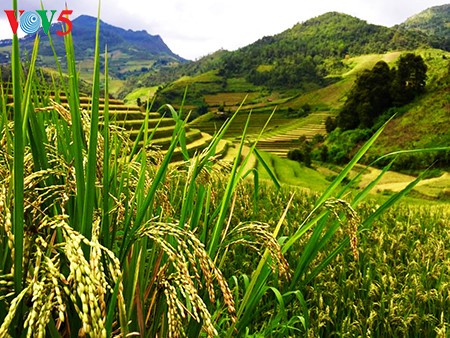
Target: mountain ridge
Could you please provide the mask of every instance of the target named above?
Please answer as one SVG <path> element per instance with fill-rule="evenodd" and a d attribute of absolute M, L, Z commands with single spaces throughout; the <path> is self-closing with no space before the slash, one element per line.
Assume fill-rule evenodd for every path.
<path fill-rule="evenodd" d="M 151 35 L 146 30 L 135 31 L 114 26 L 100 20 L 100 39 L 101 53 L 102 55 L 107 44 L 110 63 L 110 75 L 117 78 L 125 78 L 131 74 L 181 63 L 188 61 L 172 52 L 159 35 Z M 89 76 L 93 59 L 95 46 L 95 30 L 97 18 L 87 15 L 81 15 L 72 20 L 72 35 L 74 43 L 76 60 L 80 64 L 86 63 L 84 71 Z M 50 45 L 48 37 L 41 28 L 36 34 L 30 34 L 20 39 L 21 50 L 30 52 L 33 47 L 35 35 L 39 34 L 40 38 L 39 53 L 37 66 L 54 68 L 54 60 L 53 51 Z M 65 62 L 65 52 L 64 39 L 56 35 L 56 31 L 61 29 L 61 23 L 53 23 L 50 28 L 50 33 L 57 54 L 63 66 Z M 13 40 L 1 40 L 0 45 L 0 63 L 9 63 L 11 50 L 10 46 Z"/>
<path fill-rule="evenodd" d="M 185 75 L 194 76 L 210 71 L 217 70 L 219 75 L 224 78 L 243 77 L 254 85 L 262 85 L 272 89 L 279 88 L 295 88 L 303 85 L 306 89 L 312 86 L 322 86 L 332 80 L 333 73 L 339 73 L 344 66 L 342 62 L 343 58 L 372 53 L 381 53 L 393 50 L 406 50 L 429 46 L 427 35 L 420 32 L 411 32 L 398 26 L 391 28 L 370 24 L 365 21 L 347 14 L 336 12 L 329 12 L 300 23 L 276 35 L 263 37 L 251 44 L 234 51 L 224 51 L 214 53 L 196 61 L 181 65 L 178 69 L 171 69 L 171 77 L 163 73 L 144 75 L 138 79 L 145 86 L 158 85 L 163 82 L 172 81 Z M 164 81 L 157 76 L 164 75 Z"/>
<path fill-rule="evenodd" d="M 446 4 L 444 5 L 431 7 L 409 18 L 403 23 L 400 26 L 406 29 L 419 31 L 424 33 L 431 37 L 436 38 L 433 42 L 434 46 L 439 46 L 443 49 L 450 51 L 450 4 Z"/>

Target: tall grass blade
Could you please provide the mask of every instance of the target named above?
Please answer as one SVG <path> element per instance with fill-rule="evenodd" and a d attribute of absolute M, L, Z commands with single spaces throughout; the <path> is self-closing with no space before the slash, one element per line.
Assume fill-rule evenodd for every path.
<path fill-rule="evenodd" d="M 94 59 L 93 87 L 92 92 L 91 113 L 90 111 L 91 118 L 90 135 L 88 153 L 88 159 L 86 167 L 86 182 L 83 209 L 83 215 L 81 233 L 90 240 L 92 233 L 93 213 L 95 204 L 95 199 L 96 191 L 95 187 L 96 183 L 97 153 L 98 134 L 99 114 L 100 86 L 100 2 L 99 0 L 95 42 L 96 40 Z"/>
<path fill-rule="evenodd" d="M 104 98 L 103 123 L 103 138 L 104 142 L 103 163 L 103 179 L 102 214 L 103 212 L 101 229 L 103 242 L 106 247 L 111 248 L 112 240 L 110 233 L 110 196 L 109 198 L 110 190 L 110 179 L 111 175 L 110 168 L 110 156 L 111 152 L 110 147 L 110 134 L 109 130 L 110 126 L 109 117 L 109 79 L 108 72 L 109 68 L 108 63 L 108 49 L 105 45 L 105 66 L 104 75 L 105 79 Z"/>
<path fill-rule="evenodd" d="M 14 34 L 12 45 L 12 70 L 14 118 L 14 149 L 13 172 L 14 201 L 13 220 L 14 248 L 15 252 L 14 259 L 14 289 L 17 297 L 22 290 L 23 274 L 23 255 L 24 233 L 24 141 L 23 124 L 22 99 L 21 68 L 21 61 L 18 34 Z M 13 0 L 13 9 L 18 17 L 17 0 Z"/>
<path fill-rule="evenodd" d="M 281 184 L 278 179 L 276 175 L 261 155 L 259 151 L 258 151 L 256 147 L 254 150 L 254 153 L 257 158 L 257 159 L 269 175 L 272 181 L 278 189 L 281 188 Z"/>
<path fill-rule="evenodd" d="M 178 144 L 179 138 L 181 133 L 184 132 L 184 123 L 178 116 L 173 106 L 167 105 L 173 116 L 176 121 L 176 124 L 174 130 L 174 136 L 162 162 L 159 167 L 145 198 L 143 202 L 137 210 L 132 228 L 128 230 L 132 221 L 130 214 L 124 225 L 125 230 L 119 256 L 122 263 L 134 239 L 134 236 L 136 232 L 141 226 L 154 200 L 157 190 L 163 182 L 173 154 Z"/>
<path fill-rule="evenodd" d="M 70 153 L 73 159 L 76 177 L 76 197 L 75 210 L 72 215 L 72 224 L 75 230 L 80 231 L 83 218 L 83 209 L 86 184 L 85 183 L 84 162 L 83 151 L 86 147 L 83 141 L 83 134 L 79 100 L 78 77 L 76 66 L 74 47 L 72 35 L 71 32 L 64 37 L 65 46 L 66 50 L 67 66 L 69 78 L 69 92 L 67 93 L 71 116 L 72 128 L 72 150 Z"/>
<path fill-rule="evenodd" d="M 297 231 L 290 237 L 283 247 L 283 252 L 286 252 L 294 243 L 298 241 L 305 232 L 307 230 L 314 226 L 321 218 L 325 216 L 325 213 L 322 213 L 318 216 L 312 219 L 311 218 L 316 212 L 316 211 L 320 209 L 327 199 L 331 197 L 333 193 L 339 186 L 344 179 L 352 169 L 370 148 L 382 132 L 387 124 L 391 119 L 380 128 L 374 134 L 359 150 L 352 159 L 345 167 L 342 171 L 328 187 L 326 190 L 317 201 L 313 210 L 310 214 L 301 225 Z M 314 242 L 310 247 L 310 248 L 314 247 Z"/>
<path fill-rule="evenodd" d="M 37 33 L 33 47 L 31 60 L 29 64 L 28 74 L 24 88 L 24 95 L 22 99 L 23 123 L 22 127 L 23 131 L 22 132 L 25 136 L 28 120 L 28 116 L 30 115 L 31 103 L 31 98 L 33 81 L 35 81 L 35 64 L 37 57 L 39 46 L 39 36 Z"/>
<path fill-rule="evenodd" d="M 223 197 L 222 198 L 220 206 L 217 220 L 213 229 L 208 248 L 208 253 L 210 257 L 214 257 L 217 251 L 220 240 L 220 236 L 222 236 L 223 225 L 226 218 L 226 212 L 231 200 L 231 197 L 233 193 L 237 178 L 238 168 L 240 164 L 241 156 L 244 145 L 245 137 L 249 125 L 251 114 L 249 114 L 246 123 L 244 127 L 242 136 L 238 151 L 235 158 L 234 162 Z"/>

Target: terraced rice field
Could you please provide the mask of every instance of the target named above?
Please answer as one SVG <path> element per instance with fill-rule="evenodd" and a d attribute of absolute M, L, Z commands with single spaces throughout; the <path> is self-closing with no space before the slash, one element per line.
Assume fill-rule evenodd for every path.
<path fill-rule="evenodd" d="M 226 121 L 218 117 L 213 113 L 209 113 L 191 122 L 190 127 L 196 128 L 210 134 L 216 133 L 224 123 Z M 249 114 L 249 112 L 242 111 L 238 113 L 229 127 L 225 135 L 226 138 L 231 140 L 242 136 Z M 270 116 L 268 113 L 252 113 L 250 119 L 249 126 L 247 132 L 247 137 L 255 137 L 260 133 Z M 293 122 L 293 119 L 288 119 L 284 114 L 275 114 L 269 123 L 266 132 L 270 132 L 287 125 Z"/>
<path fill-rule="evenodd" d="M 134 141 L 137 137 L 141 128 L 144 123 L 146 115 L 137 105 L 125 105 L 124 101 L 115 99 L 109 99 L 109 109 L 111 124 L 115 126 L 115 130 L 118 130 L 128 135 L 130 139 Z M 153 134 L 151 143 L 164 152 L 169 148 L 171 141 L 175 125 L 175 120 L 170 117 L 166 117 L 157 112 L 149 112 L 148 119 L 149 134 Z M 191 156 L 207 147 L 212 138 L 210 134 L 201 131 L 197 129 L 185 126 L 187 147 L 188 152 Z M 53 93 L 48 96 L 53 100 L 67 109 L 69 109 L 68 98 L 64 95 L 56 95 Z M 91 108 L 91 98 L 84 96 L 80 96 L 80 109 L 85 110 L 89 112 Z M 224 156 L 229 146 L 227 142 L 220 142 L 216 152 L 219 156 Z M 102 124 L 105 105 L 105 100 L 100 98 L 100 124 Z M 183 159 L 181 149 L 177 149 L 174 154 L 172 160 L 179 161 Z M 11 94 L 5 93 L 8 105 L 12 104 L 13 98 Z M 139 142 L 142 146 L 143 141 Z"/>
<path fill-rule="evenodd" d="M 305 137 L 310 140 L 317 134 L 326 134 L 325 125 L 325 120 L 330 114 L 327 112 L 316 112 L 304 118 L 299 119 L 294 123 L 292 123 L 277 130 L 273 130 L 269 132 L 267 137 L 265 137 L 258 142 L 257 147 L 259 149 L 285 158 L 290 149 L 298 148 L 299 144 L 299 140 L 301 137 Z"/>
<path fill-rule="evenodd" d="M 264 151 L 283 157 L 286 157 L 289 150 L 298 147 L 300 138 L 304 136 L 308 139 L 312 139 L 317 134 L 325 134 L 325 119 L 330 116 L 330 112 L 324 111 L 317 111 L 304 118 L 289 118 L 284 114 L 276 112 L 269 122 L 263 137 L 258 143 L 257 148 Z M 212 112 L 190 123 L 190 127 L 199 129 L 206 133 L 213 134 L 219 130 L 224 121 L 213 117 Z M 270 115 L 269 113 L 253 113 L 250 118 L 250 121 L 247 133 L 247 137 L 250 141 L 258 136 L 263 129 Z M 243 133 L 245 125 L 249 115 L 247 112 L 241 112 L 236 116 L 224 136 L 230 140 L 235 140 L 240 138 Z"/>
<path fill-rule="evenodd" d="M 227 107 L 234 107 L 232 108 L 238 107 L 245 100 L 246 104 L 254 102 L 260 97 L 260 93 L 232 92 L 228 93 L 224 93 L 205 95 L 204 98 L 206 103 L 211 107 L 217 107 L 223 104 Z"/>

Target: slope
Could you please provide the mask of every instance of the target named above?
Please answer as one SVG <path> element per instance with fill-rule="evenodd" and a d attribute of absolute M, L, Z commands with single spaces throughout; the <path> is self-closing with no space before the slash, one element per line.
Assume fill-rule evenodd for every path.
<path fill-rule="evenodd" d="M 428 45 L 427 35 L 419 32 L 413 32 L 397 27 L 389 28 L 370 24 L 352 16 L 335 12 L 330 12 L 296 25 L 280 34 L 265 37 L 247 46 L 232 52 L 221 51 L 198 61 L 181 66 L 178 70 L 184 77 L 189 76 L 189 88 L 187 104 L 199 106 L 205 96 L 219 93 L 252 92 L 262 93 L 260 103 L 272 102 L 274 98 L 286 99 L 330 84 L 339 80 L 343 72 L 351 69 L 344 63 L 344 59 L 371 53 L 383 53 L 393 50 L 409 50 Z M 176 80 L 159 91 L 160 103 L 166 103 L 175 98 L 181 99 L 187 81 Z M 210 86 L 196 90 L 202 81 L 201 74 L 214 74 L 214 83 Z M 155 85 L 156 78 L 146 80 L 145 76 L 138 79 L 147 86 Z M 240 90 L 236 88 L 235 83 L 240 83 Z"/>
<path fill-rule="evenodd" d="M 409 18 L 400 26 L 405 29 L 419 31 L 424 33 L 431 37 L 433 46 L 450 51 L 450 3 L 445 5 L 432 7 Z"/>

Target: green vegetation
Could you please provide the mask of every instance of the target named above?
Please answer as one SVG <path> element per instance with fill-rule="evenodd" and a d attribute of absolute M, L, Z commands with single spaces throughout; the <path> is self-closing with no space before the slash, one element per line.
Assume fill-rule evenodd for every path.
<path fill-rule="evenodd" d="M 301 187 L 301 188 L 311 192 L 322 191 L 326 189 L 330 182 L 326 180 L 324 175 L 313 169 L 309 168 L 302 164 L 291 160 L 285 159 L 279 157 L 265 152 L 261 152 L 261 156 L 268 165 L 271 171 L 276 177 L 279 182 L 290 186 Z M 259 161 L 257 168 L 261 179 L 270 180 L 270 176 Z"/>
<path fill-rule="evenodd" d="M 127 95 L 124 99 L 125 102 L 132 104 L 137 104 L 139 107 L 140 105 L 138 101 L 142 103 L 148 100 L 151 100 L 155 94 L 158 88 L 158 87 L 147 87 L 143 88 L 140 88 Z"/>
<path fill-rule="evenodd" d="M 370 129 L 381 115 L 389 108 L 393 106 L 402 106 L 410 102 L 416 97 L 424 92 L 425 88 L 427 67 L 420 55 L 415 55 L 411 53 L 401 55 L 397 62 L 397 68 L 390 69 L 388 65 L 383 61 L 378 61 L 371 70 L 365 70 L 359 74 L 350 92 L 344 105 L 337 118 L 337 126 L 344 130 L 359 128 L 362 129 Z"/>
<path fill-rule="evenodd" d="M 162 107 L 173 119 L 173 125 L 156 126 L 151 112 L 132 111 L 145 116 L 135 139 L 130 139 L 131 133 L 118 130 L 113 110 L 122 106 L 109 98 L 108 52 L 104 58 L 105 78 L 100 78 L 100 22 L 98 18 L 96 29 L 92 91 L 90 103 L 85 107 L 80 97 L 77 68 L 72 35 L 65 36 L 68 82 L 61 76 L 60 87 L 55 86 L 52 91 L 66 94 L 68 108 L 51 100 L 51 91 L 37 80 L 35 68 L 39 43 L 37 37 L 27 73 L 22 72 L 18 36 L 13 39 L 12 88 L 1 88 L 0 151 L 0 336 L 81 336 L 102 337 L 139 335 L 149 337 L 277 336 L 282 337 L 333 331 L 395 333 L 418 329 L 429 335 L 444 331 L 450 320 L 446 312 L 448 296 L 434 297 L 448 282 L 448 273 L 438 273 L 447 254 L 442 243 L 448 239 L 439 230 L 433 238 L 424 230 L 433 231 L 424 223 L 418 225 L 405 250 L 420 239 L 433 239 L 431 245 L 439 245 L 440 250 L 397 255 L 365 256 L 372 237 L 377 239 L 377 223 L 392 219 L 392 214 L 385 213 L 420 182 L 421 176 L 377 205 L 362 202 L 388 168 L 355 195 L 347 178 L 383 131 L 384 125 L 359 149 L 332 181 L 326 183 L 310 169 L 294 163 L 294 174 L 275 157 L 263 155 L 255 147 L 270 123 L 265 121 L 262 130 L 247 147 L 245 137 L 250 128 L 251 114 L 235 112 L 221 127 L 205 149 L 193 156 L 188 152 L 189 128 L 172 105 Z M 217 150 L 227 130 L 241 115 L 245 116 L 241 137 L 230 164 L 217 160 Z M 348 295 L 339 289 L 354 281 L 358 273 L 363 274 L 362 291 L 354 284 L 363 305 L 379 303 L 383 308 L 369 307 L 369 322 L 364 311 L 341 311 L 341 304 L 348 305 Z M 395 309 L 408 312 L 393 316 L 383 310 L 396 301 L 406 262 L 418 278 L 408 284 L 408 298 Z M 298 175 L 300 180 L 307 180 L 311 174 L 310 184 L 324 185 L 320 196 L 280 186 L 281 177 Z M 337 283 L 331 286 L 320 280 L 343 256 L 345 260 L 344 273 L 331 275 Z M 158 137 L 169 140 L 164 152 L 156 151 L 151 143 Z M 397 270 L 389 271 L 389 260 L 404 257 Z M 412 214 L 407 209 L 400 221 L 410 225 Z M 364 297 L 365 286 L 378 287 L 369 297 Z M 182 162 L 172 163 L 177 150 L 182 154 Z M 254 158 L 258 160 L 259 168 L 247 167 Z M 328 320 L 336 324 L 336 329 L 322 324 Z M 347 247 L 353 255 L 352 263 L 348 263 Z M 325 287 L 333 294 L 315 293 Z M 125 125 L 134 125 L 133 119 L 120 121 Z M 263 174 L 274 184 L 264 184 Z M 433 217 L 445 219 L 439 210 Z M 395 284 L 390 273 L 394 273 L 399 282 Z M 104 99 L 100 100 L 100 88 L 104 89 Z M 380 243 L 392 248 L 389 240 Z"/>
<path fill-rule="evenodd" d="M 450 15 L 450 4 L 439 6 L 435 6 L 413 16 L 405 21 L 401 26 L 402 28 L 410 30 L 416 30 L 426 34 L 432 38 L 432 45 L 435 47 L 450 51 L 450 27 L 448 23 L 448 19 Z"/>
<path fill-rule="evenodd" d="M 405 51 L 433 45 L 437 48 L 444 48 L 440 45 L 434 43 L 434 37 L 398 26 L 390 28 L 372 25 L 351 16 L 335 12 L 322 15 L 299 24 L 277 35 L 265 37 L 248 46 L 232 52 L 221 50 L 196 61 L 183 64 L 177 67 L 167 67 L 158 71 L 130 78 L 127 82 L 127 87 L 132 88 L 138 83 L 147 87 L 172 82 L 185 76 L 194 77 L 206 73 L 214 72 L 219 77 L 218 82 L 219 86 L 211 86 L 209 93 L 232 92 L 237 90 L 230 82 L 239 81 L 246 83 L 240 92 L 254 91 L 254 87 L 262 87 L 266 90 L 282 93 L 294 89 L 299 94 L 328 85 L 338 80 L 341 75 L 350 69 L 345 59 L 372 53 L 385 53 L 389 51 Z M 165 93 L 171 92 L 169 86 Z"/>
<path fill-rule="evenodd" d="M 325 77 L 343 69 L 344 65 L 341 60 L 348 55 L 358 55 L 391 50 L 400 48 L 405 49 L 414 49 L 426 43 L 424 37 L 406 32 L 368 24 L 363 21 L 350 16 L 338 13 L 328 13 L 309 20 L 273 37 L 266 37 L 225 57 L 220 73 L 226 77 L 244 76 L 251 82 L 258 85 L 264 85 L 271 88 L 301 87 L 311 82 L 320 85 L 327 84 Z M 270 64 L 273 68 L 267 68 Z"/>
<path fill-rule="evenodd" d="M 447 129 L 438 127 L 449 122 L 449 118 L 447 101 L 448 61 L 443 52 L 434 50 L 419 51 L 420 55 L 415 56 L 411 53 L 400 56 L 397 62 L 398 68 L 389 69 L 385 63 L 379 61 L 373 69 L 363 71 L 356 81 L 337 117 L 337 125 L 330 117 L 326 124 L 329 135 L 325 143 L 328 149 L 327 160 L 336 163 L 344 163 L 352 157 L 356 148 L 370 136 L 372 132 L 393 115 L 397 114 L 396 118 L 389 124 L 379 143 L 373 147 L 366 161 L 370 163 L 384 153 L 409 149 L 435 149 L 435 151 L 409 153 L 401 155 L 393 166 L 393 170 L 409 170 L 413 169 L 422 170 L 434 163 L 442 168 L 448 168 L 448 140 L 449 134 Z M 411 100 L 414 101 L 402 107 L 388 108 L 392 105 L 402 105 Z M 387 165 L 386 161 L 381 161 L 378 165 Z M 317 148 L 314 158 L 319 159 Z M 424 73 L 428 68 L 428 75 Z M 336 126 L 342 127 L 335 130 Z M 404 87 L 407 83 L 409 88 Z"/>

